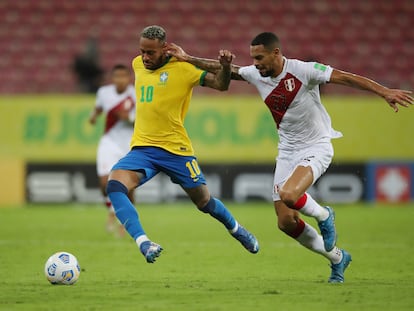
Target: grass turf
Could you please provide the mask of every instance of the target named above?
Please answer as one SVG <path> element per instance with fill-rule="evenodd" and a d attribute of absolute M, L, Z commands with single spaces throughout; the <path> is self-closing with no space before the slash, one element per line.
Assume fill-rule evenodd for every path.
<path fill-rule="evenodd" d="M 106 215 L 104 209 L 96 206 L 32 206 L 21 208 L 0 208 L 0 310 L 197 310 L 360 310 L 412 310 L 414 306 L 414 290 L 413 233 L 411 225 L 414 214 L 413 206 L 393 207 L 341 206 L 336 209 L 340 244 L 351 252 L 354 260 L 346 275 L 346 284 L 332 285 L 326 282 L 330 272 L 327 260 L 304 249 L 276 229 L 272 206 L 260 203 L 242 205 L 228 204 L 236 217 L 260 239 L 261 251 L 256 255 L 249 254 L 213 219 L 195 211 L 190 204 L 146 205 L 139 208 L 141 218 L 149 236 L 166 249 L 154 265 L 147 264 L 130 238 L 120 239 L 106 233 L 104 227 Z M 78 257 L 82 270 L 78 283 L 72 286 L 51 286 L 43 275 L 43 264 L 51 254 L 60 250 L 72 252 Z"/>

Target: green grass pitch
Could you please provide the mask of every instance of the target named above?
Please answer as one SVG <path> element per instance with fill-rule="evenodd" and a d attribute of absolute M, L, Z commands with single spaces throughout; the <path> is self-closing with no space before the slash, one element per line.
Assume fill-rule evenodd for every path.
<path fill-rule="evenodd" d="M 77 205 L 65 206 L 28 206 L 21 208 L 0 208 L 0 310 L 166 310 L 170 311 L 233 310 L 353 310 L 414 310 L 414 264 L 413 257 L 414 235 L 412 227 L 414 216 L 414 206 L 340 206 L 336 208 L 339 245 L 350 251 L 354 260 L 346 275 L 346 284 L 334 285 L 326 283 L 330 271 L 327 260 L 304 249 L 276 229 L 274 213 L 271 205 L 262 203 L 228 204 L 235 216 L 259 238 L 262 250 L 256 256 L 247 252 L 213 219 L 196 211 L 189 203 L 182 204 L 144 205 L 139 207 L 141 218 L 149 236 L 164 247 L 165 251 L 155 264 L 147 264 L 130 237 L 118 238 L 105 232 L 104 227 L 106 212 L 102 207 Z M 52 254 L 60 249 L 75 253 L 82 269 L 79 281 L 74 286 L 52 286 L 46 280 L 43 273 L 44 262 Z"/>

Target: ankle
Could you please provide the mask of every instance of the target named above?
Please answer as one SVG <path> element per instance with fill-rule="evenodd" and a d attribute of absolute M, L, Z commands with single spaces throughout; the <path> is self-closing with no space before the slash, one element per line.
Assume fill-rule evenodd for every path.
<path fill-rule="evenodd" d="M 150 241 L 146 235 L 143 235 L 139 236 L 137 239 L 136 237 L 136 242 L 139 248 L 141 248 L 141 245 L 146 242 L 149 242 Z"/>

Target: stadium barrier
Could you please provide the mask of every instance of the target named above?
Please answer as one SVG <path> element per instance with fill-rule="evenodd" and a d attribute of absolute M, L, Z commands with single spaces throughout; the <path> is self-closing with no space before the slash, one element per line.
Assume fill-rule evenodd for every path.
<path fill-rule="evenodd" d="M 372 163 L 368 165 L 360 164 L 333 164 L 310 190 L 311 195 L 322 202 L 335 203 L 354 203 L 364 200 L 384 202 L 406 202 L 414 199 L 414 189 L 412 181 L 414 180 L 414 163 L 400 164 L 380 164 Z M 26 192 L 26 200 L 31 203 L 66 203 L 70 202 L 87 203 L 94 203 L 101 202 L 102 198 L 99 188 L 94 164 L 44 164 L 34 163 L 27 165 Z M 259 164 L 255 165 L 215 165 L 207 164 L 202 167 L 212 194 L 223 199 L 244 202 L 251 200 L 263 200 L 271 202 L 274 165 Z M 151 181 L 136 190 L 137 202 L 154 203 L 178 201 L 187 197 L 181 188 L 170 181 L 169 177 L 161 173 Z"/>
<path fill-rule="evenodd" d="M 414 163 L 372 162 L 367 165 L 366 170 L 367 181 L 366 194 L 366 199 L 371 202 L 375 201 L 382 202 L 407 202 L 414 199 Z"/>

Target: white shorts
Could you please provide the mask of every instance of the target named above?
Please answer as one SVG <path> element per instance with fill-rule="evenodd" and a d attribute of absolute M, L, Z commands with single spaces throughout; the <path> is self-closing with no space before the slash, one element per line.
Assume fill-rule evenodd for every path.
<path fill-rule="evenodd" d="M 301 150 L 288 151 L 284 150 L 279 150 L 279 154 L 276 160 L 276 166 L 274 176 L 273 194 L 272 195 L 273 201 L 278 201 L 280 198 L 278 191 L 288 179 L 298 166 L 302 166 L 306 167 L 310 166 L 313 172 L 314 181 L 312 182 L 315 183 L 323 173 L 325 173 L 331 162 L 334 154 L 332 144 L 328 141 L 323 143 L 319 143 Z"/>
<path fill-rule="evenodd" d="M 99 177 L 109 175 L 112 168 L 117 162 L 129 152 L 129 149 L 122 148 L 117 144 L 113 140 L 106 136 L 102 136 L 99 142 L 97 153 L 97 174 Z"/>

